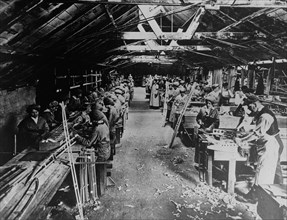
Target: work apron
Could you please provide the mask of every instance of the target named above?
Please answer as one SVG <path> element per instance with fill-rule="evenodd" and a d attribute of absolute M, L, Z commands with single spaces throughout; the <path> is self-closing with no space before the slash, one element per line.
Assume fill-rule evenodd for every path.
<path fill-rule="evenodd" d="M 281 146 L 277 139 L 279 137 L 267 135 L 269 136 L 265 137 L 266 143 L 262 146 L 261 150 L 258 154 L 258 162 L 256 170 L 255 179 L 255 183 L 256 185 L 261 184 L 273 184 L 274 182 L 276 171 L 276 169 L 278 173 L 280 176 L 279 172 L 282 171 L 280 167 L 280 171 L 278 170 L 277 169 L 278 161 L 279 159 L 279 165 L 280 163 L 280 156 L 279 151 Z M 282 173 L 281 173 L 281 177 L 282 177 Z"/>

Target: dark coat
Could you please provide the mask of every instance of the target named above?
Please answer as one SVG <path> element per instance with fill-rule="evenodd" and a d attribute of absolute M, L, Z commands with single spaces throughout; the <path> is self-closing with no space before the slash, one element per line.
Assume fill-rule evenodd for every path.
<path fill-rule="evenodd" d="M 27 117 L 21 121 L 19 125 L 18 124 L 19 132 L 19 145 L 23 148 L 31 147 L 34 148 L 38 148 L 39 146 L 39 142 L 46 136 L 49 131 L 49 127 L 46 121 L 43 117 L 39 116 L 38 121 L 37 125 L 31 117 Z"/>

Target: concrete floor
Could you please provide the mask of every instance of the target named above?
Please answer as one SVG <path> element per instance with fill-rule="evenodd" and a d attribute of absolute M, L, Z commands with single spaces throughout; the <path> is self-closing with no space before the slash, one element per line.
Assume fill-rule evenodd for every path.
<path fill-rule="evenodd" d="M 230 195 L 205 185 L 200 185 L 200 187 L 196 187 L 199 183 L 198 175 L 193 165 L 193 157 L 194 149 L 183 146 L 178 138 L 175 139 L 175 149 L 168 149 L 163 147 L 169 143 L 173 131 L 169 126 L 163 127 L 163 118 L 160 110 L 149 109 L 149 104 L 145 97 L 145 88 L 135 88 L 135 96 L 130 108 L 129 117 L 124 135 L 121 141 L 122 147 L 118 148 L 113 162 L 112 177 L 116 184 L 116 187 L 109 187 L 104 196 L 100 197 L 101 204 L 101 208 L 95 211 L 92 209 L 86 211 L 86 215 L 90 220 L 113 219 L 255 219 L 255 214 L 251 207 L 236 202 Z M 183 159 L 183 163 L 177 164 L 174 162 L 177 157 Z"/>

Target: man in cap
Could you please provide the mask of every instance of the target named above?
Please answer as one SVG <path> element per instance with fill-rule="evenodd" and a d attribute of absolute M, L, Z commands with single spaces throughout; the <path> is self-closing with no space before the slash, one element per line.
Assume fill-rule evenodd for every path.
<path fill-rule="evenodd" d="M 279 135 L 279 131 L 277 119 L 272 111 L 262 104 L 258 97 L 253 94 L 247 94 L 244 104 L 247 105 L 249 110 L 255 114 L 253 121 L 255 125 L 255 129 L 251 133 L 245 137 L 241 139 L 237 138 L 236 141 L 240 147 L 244 142 L 249 142 L 253 141 L 257 148 L 257 152 L 259 157 L 256 170 L 255 179 L 255 184 L 283 184 L 282 173 L 280 163 L 280 156 L 282 152 L 284 147 L 281 139 Z"/>
<path fill-rule="evenodd" d="M 43 117 L 39 116 L 40 109 L 39 105 L 34 104 L 29 106 L 28 106 L 27 110 L 28 116 L 20 122 L 18 126 L 19 130 L 19 139 L 21 147 L 22 148 L 28 148 L 26 147 L 38 149 L 40 141 L 46 136 L 49 131 L 49 127 L 46 121 Z"/>

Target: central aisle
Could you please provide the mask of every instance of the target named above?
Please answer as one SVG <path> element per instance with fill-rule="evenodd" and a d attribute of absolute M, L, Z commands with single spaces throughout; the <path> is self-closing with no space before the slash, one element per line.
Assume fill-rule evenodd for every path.
<path fill-rule="evenodd" d="M 227 211 L 226 205 L 215 205 L 211 203 L 212 199 L 208 197 L 212 196 L 208 187 L 204 185 L 200 188 L 193 191 L 194 187 L 199 183 L 198 174 L 193 165 L 193 149 L 185 146 L 176 138 L 174 143 L 175 149 L 168 149 L 164 147 L 169 143 L 173 131 L 169 126 L 163 127 L 163 118 L 160 110 L 149 109 L 149 103 L 145 96 L 145 88 L 135 88 L 135 96 L 130 108 L 129 117 L 122 141 L 122 147 L 116 149 L 116 154 L 114 158 L 112 172 L 112 177 L 116 184 L 116 187 L 109 187 L 104 195 L 100 198 L 101 204 L 101 208 L 86 214 L 90 220 L 113 219 L 163 219 L 167 220 L 180 219 L 226 219 Z M 246 213 L 246 207 L 242 206 L 240 209 L 244 219 L 253 219 Z M 204 194 L 194 195 L 201 190 L 208 192 L 208 196 Z M 179 158 L 182 160 L 181 163 L 174 162 Z M 217 199 L 217 194 L 213 194 L 213 199 Z M 199 216 L 205 216 L 202 218 L 196 218 Z"/>
<path fill-rule="evenodd" d="M 172 130 L 168 127 L 163 127 L 163 118 L 160 110 L 149 109 L 149 103 L 145 96 L 145 88 L 136 88 L 134 100 L 132 102 L 129 112 L 129 116 L 123 138 L 121 139 L 122 147 L 116 149 L 116 154 L 114 157 L 112 173 L 112 177 L 117 186 L 108 188 L 106 194 L 100 199 L 104 207 L 98 211 L 96 216 L 94 215 L 91 219 L 175 219 L 172 212 L 176 210 L 175 205 L 169 200 L 182 201 L 180 197 L 181 193 L 182 184 L 188 184 L 194 186 L 191 181 L 187 181 L 182 178 L 176 173 L 169 169 L 166 164 L 160 156 L 166 156 L 158 154 L 158 151 L 168 144 Z"/>

